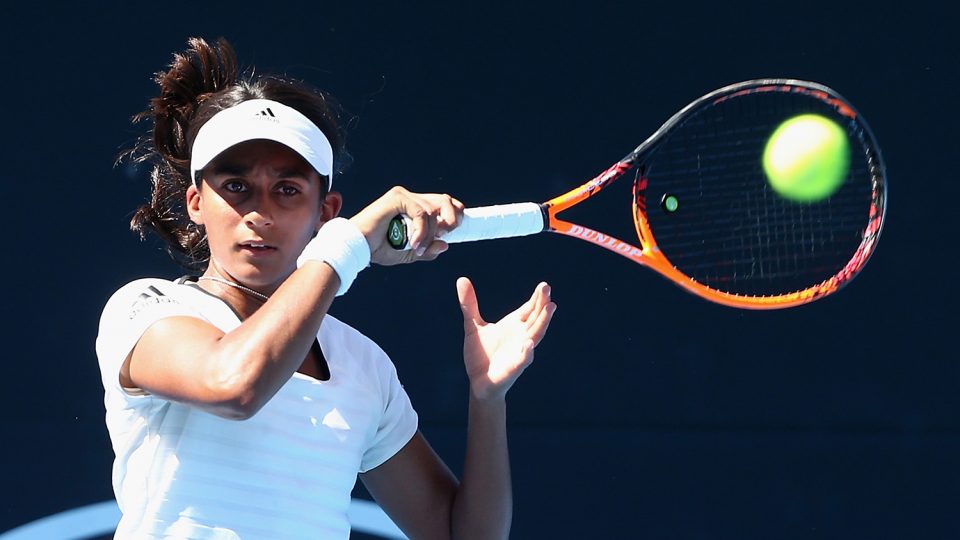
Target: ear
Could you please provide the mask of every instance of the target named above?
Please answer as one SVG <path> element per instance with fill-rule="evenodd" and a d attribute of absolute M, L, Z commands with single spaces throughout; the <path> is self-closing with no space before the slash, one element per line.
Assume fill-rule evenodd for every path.
<path fill-rule="evenodd" d="M 319 231 L 320 227 L 326 222 L 338 216 L 342 207 L 343 198 L 339 192 L 331 191 L 325 197 L 322 203 L 317 223 L 315 225 L 315 230 Z"/>
<path fill-rule="evenodd" d="M 200 191 L 193 183 L 187 189 L 185 195 L 185 202 L 189 217 L 196 225 L 203 225 L 202 213 L 200 209 L 201 196 Z"/>

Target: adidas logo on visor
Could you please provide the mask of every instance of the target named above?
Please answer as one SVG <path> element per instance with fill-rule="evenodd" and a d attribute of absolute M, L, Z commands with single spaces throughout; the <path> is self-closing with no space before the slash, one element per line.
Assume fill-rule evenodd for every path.
<path fill-rule="evenodd" d="M 279 123 L 279 120 L 273 112 L 270 107 L 268 107 L 254 114 L 254 118 L 260 120 L 268 120 L 274 122 Z"/>

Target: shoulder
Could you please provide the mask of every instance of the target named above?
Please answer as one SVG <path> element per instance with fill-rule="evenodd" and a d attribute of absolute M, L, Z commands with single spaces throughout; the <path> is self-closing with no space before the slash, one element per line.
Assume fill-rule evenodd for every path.
<path fill-rule="evenodd" d="M 142 278 L 130 282 L 119 288 L 108 300 L 104 309 L 104 314 L 111 313 L 120 310 L 126 311 L 129 318 L 134 318 L 139 311 L 152 304 L 156 304 L 176 302 L 180 295 L 171 294 L 174 288 L 184 287 L 171 281 L 159 278 Z"/>
<path fill-rule="evenodd" d="M 100 317 L 98 339 L 114 336 L 139 335 L 153 322 L 162 318 L 176 315 L 199 316 L 199 311 L 196 306 L 197 294 L 191 287 L 161 278 L 143 278 L 129 282 L 121 287 L 107 300 Z"/>
<path fill-rule="evenodd" d="M 121 366 L 141 336 L 152 324 L 161 319 L 174 316 L 188 316 L 202 318 L 195 306 L 195 298 L 190 287 L 160 278 L 146 278 L 134 280 L 120 287 L 107 301 L 100 318 L 96 342 L 96 351 L 103 371 L 105 387 L 110 388 L 119 385 L 117 377 Z"/>
<path fill-rule="evenodd" d="M 134 301 L 148 297 L 161 297 L 169 295 L 170 291 L 183 287 L 175 282 L 167 279 L 159 278 L 139 278 L 125 284 L 115 291 L 108 300 L 107 305 L 122 303 L 126 303 L 130 300 Z"/>

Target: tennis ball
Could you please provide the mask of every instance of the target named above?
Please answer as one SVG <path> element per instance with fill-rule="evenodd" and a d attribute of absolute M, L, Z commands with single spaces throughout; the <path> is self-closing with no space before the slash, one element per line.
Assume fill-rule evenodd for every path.
<path fill-rule="evenodd" d="M 829 197 L 841 186 L 848 174 L 850 155 L 849 141 L 845 132 L 836 122 L 816 114 L 805 114 L 788 119 L 777 128 L 767 142 L 762 159 L 763 167 L 772 188 L 783 197 L 800 202 L 815 202 Z"/>

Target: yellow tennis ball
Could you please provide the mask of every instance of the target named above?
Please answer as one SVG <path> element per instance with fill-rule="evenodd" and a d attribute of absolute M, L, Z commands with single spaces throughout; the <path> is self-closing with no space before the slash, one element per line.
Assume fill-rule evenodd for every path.
<path fill-rule="evenodd" d="M 848 174 L 850 159 L 850 146 L 846 133 L 838 124 L 827 118 L 814 114 L 804 114 L 789 119 L 778 126 L 766 144 L 762 159 L 763 167 L 772 188 L 783 197 L 800 202 L 814 202 L 830 197 L 842 185 Z"/>

